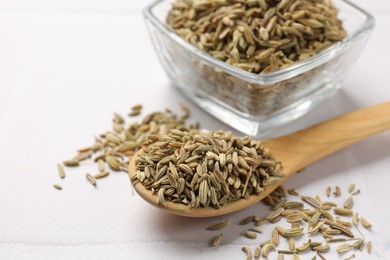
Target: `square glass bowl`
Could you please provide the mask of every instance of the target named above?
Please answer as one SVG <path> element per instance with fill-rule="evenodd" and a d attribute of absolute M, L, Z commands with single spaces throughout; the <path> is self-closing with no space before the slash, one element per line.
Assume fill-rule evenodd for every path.
<path fill-rule="evenodd" d="M 149 33 L 160 61 L 175 87 L 206 111 L 230 126 L 246 134 L 263 138 L 279 127 L 303 115 L 322 100 L 335 94 L 341 86 L 341 82 L 349 68 L 359 55 L 371 33 L 375 24 L 375 20 L 370 14 L 348 1 L 344 0 L 332 0 L 339 10 L 339 16 L 348 35 L 344 40 L 335 44 L 310 58 L 275 72 L 263 75 L 254 74 L 237 68 L 215 58 L 194 46 L 179 36 L 165 24 L 165 20 L 174 0 L 158 0 L 144 9 L 144 15 Z"/>

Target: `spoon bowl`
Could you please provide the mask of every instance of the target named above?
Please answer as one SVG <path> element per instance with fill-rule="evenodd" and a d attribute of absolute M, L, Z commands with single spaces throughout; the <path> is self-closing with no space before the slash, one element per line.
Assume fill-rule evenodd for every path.
<path fill-rule="evenodd" d="M 144 187 L 142 183 L 133 183 L 132 181 L 136 174 L 136 158 L 143 153 L 142 149 L 135 154 L 129 165 L 129 176 L 135 190 L 142 198 L 154 206 L 158 207 L 172 214 L 191 217 L 210 217 L 223 215 L 235 212 L 248 207 L 258 202 L 267 196 L 286 180 L 300 170 L 314 162 L 332 153 L 358 141 L 386 130 L 390 129 L 390 102 L 386 102 L 381 104 L 358 110 L 329 120 L 291 134 L 265 141 L 265 145 L 276 159 L 282 162 L 285 177 L 273 184 L 265 187 L 263 192 L 257 195 L 250 195 L 248 198 L 230 202 L 218 209 L 210 207 L 206 208 L 191 208 L 187 205 L 166 201 L 164 206 L 157 204 L 157 195 Z"/>

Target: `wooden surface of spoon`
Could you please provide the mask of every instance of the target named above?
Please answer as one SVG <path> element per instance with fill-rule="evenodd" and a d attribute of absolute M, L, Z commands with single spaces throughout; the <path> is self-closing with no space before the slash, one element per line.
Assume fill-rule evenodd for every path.
<path fill-rule="evenodd" d="M 231 202 L 217 209 L 213 208 L 191 208 L 186 205 L 166 201 L 166 206 L 157 205 L 157 196 L 150 191 L 145 189 L 141 183 L 133 184 L 134 188 L 141 197 L 153 205 L 173 214 L 192 217 L 209 217 L 222 215 L 235 212 L 250 206 L 258 202 L 264 198 L 290 177 L 300 170 L 314 162 L 332 153 L 358 141 L 386 130 L 390 129 L 390 102 L 386 102 L 381 104 L 358 110 L 332 119 L 291 134 L 277 138 L 265 141 L 266 147 L 270 148 L 271 153 L 276 159 L 281 161 L 283 166 L 283 173 L 287 176 L 278 182 L 265 188 L 264 192 L 258 195 L 252 195 L 248 198 Z M 135 158 L 144 150 L 140 150 L 133 158 L 129 166 L 129 175 L 131 181 L 136 172 Z"/>

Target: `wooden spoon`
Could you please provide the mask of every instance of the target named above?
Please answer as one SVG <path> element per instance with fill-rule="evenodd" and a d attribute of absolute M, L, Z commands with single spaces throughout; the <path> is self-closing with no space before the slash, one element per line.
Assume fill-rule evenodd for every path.
<path fill-rule="evenodd" d="M 173 214 L 191 217 L 209 217 L 222 215 L 235 212 L 250 206 L 258 202 L 264 198 L 290 177 L 300 170 L 314 162 L 334 152 L 360 140 L 383 131 L 390 129 L 390 101 L 384 103 L 352 112 L 318 124 L 300 131 L 284 136 L 266 141 L 266 145 L 277 160 L 282 162 L 285 178 L 274 184 L 266 187 L 262 193 L 258 195 L 252 195 L 248 198 L 235 201 L 227 204 L 218 209 L 212 208 L 191 208 L 186 205 L 167 201 L 165 206 L 157 205 L 157 195 L 148 190 L 140 183 L 133 184 L 134 188 L 141 197 L 151 204 Z M 143 152 L 142 148 L 134 157 L 129 166 L 129 175 L 131 181 L 136 172 L 135 158 Z"/>

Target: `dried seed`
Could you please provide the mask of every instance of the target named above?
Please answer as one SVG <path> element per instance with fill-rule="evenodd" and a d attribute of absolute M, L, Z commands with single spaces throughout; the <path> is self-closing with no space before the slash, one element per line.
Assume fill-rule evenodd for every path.
<path fill-rule="evenodd" d="M 353 199 L 351 195 L 345 202 L 344 204 L 344 208 L 349 209 L 351 209 L 353 204 Z"/>
<path fill-rule="evenodd" d="M 297 251 L 299 252 L 303 252 L 310 248 L 311 240 L 309 240 L 301 246 L 296 248 Z"/>
<path fill-rule="evenodd" d="M 64 167 L 60 164 L 57 164 L 57 167 L 60 178 L 63 178 L 61 179 L 65 178 L 66 174 L 65 173 Z"/>
<path fill-rule="evenodd" d="M 337 253 L 338 252 L 339 253 L 343 253 L 349 251 L 353 249 L 353 245 L 345 243 L 340 245 L 336 248 Z"/>
<path fill-rule="evenodd" d="M 165 190 L 166 189 L 162 188 L 161 189 L 160 188 L 158 192 L 157 201 L 158 205 L 166 206 L 165 205 L 165 200 L 164 196 Z"/>
<path fill-rule="evenodd" d="M 294 237 L 302 235 L 302 233 L 304 229 L 302 228 L 293 228 L 285 230 L 285 236 L 288 237 Z"/>
<path fill-rule="evenodd" d="M 277 230 L 275 228 L 272 232 L 272 238 L 271 240 L 274 245 L 277 246 L 279 245 L 279 235 Z"/>
<path fill-rule="evenodd" d="M 243 248 L 242 246 L 242 251 L 246 254 L 246 258 L 247 260 L 251 260 L 252 258 L 252 253 L 249 247 L 245 246 Z"/>
<path fill-rule="evenodd" d="M 359 248 L 363 247 L 364 240 L 362 239 L 358 239 L 352 246 L 354 247 L 352 248 L 361 249 Z"/>
<path fill-rule="evenodd" d="M 96 186 L 96 181 L 95 177 L 88 173 L 88 174 L 85 175 L 87 180 L 88 180 L 88 183 L 89 181 L 92 185 Z"/>
<path fill-rule="evenodd" d="M 302 215 L 298 213 L 294 213 L 287 216 L 287 221 L 290 223 L 298 223 L 302 221 L 303 219 Z"/>
<path fill-rule="evenodd" d="M 278 257 L 277 260 L 284 260 L 284 256 L 283 253 L 278 253 Z"/>
<path fill-rule="evenodd" d="M 255 259 L 259 259 L 261 254 L 261 248 L 260 247 L 256 247 L 254 251 L 254 257 Z"/>
<path fill-rule="evenodd" d="M 355 213 L 352 218 L 352 224 L 355 226 L 357 226 L 359 221 L 358 213 Z"/>
<path fill-rule="evenodd" d="M 333 191 L 334 196 L 338 197 L 339 196 L 341 195 L 341 190 L 339 186 L 336 186 L 335 189 L 334 193 Z"/>
<path fill-rule="evenodd" d="M 261 254 L 265 257 L 267 257 L 270 251 L 274 250 L 276 248 L 274 244 L 267 244 L 263 246 L 261 250 Z"/>
<path fill-rule="evenodd" d="M 360 194 L 360 189 L 357 190 L 351 193 L 353 194 L 350 195 L 355 195 Z"/>
<path fill-rule="evenodd" d="M 111 169 L 115 171 L 120 171 L 121 169 L 121 164 L 119 160 L 114 156 L 108 156 L 107 155 L 106 160 Z"/>
<path fill-rule="evenodd" d="M 246 231 L 244 231 L 240 233 L 247 238 L 252 239 L 256 239 L 257 237 L 258 236 L 254 233 L 250 233 Z"/>
<path fill-rule="evenodd" d="M 67 160 L 63 162 L 64 165 L 68 167 L 74 167 L 79 166 L 80 162 L 77 160 L 76 160 L 70 159 L 72 160 Z"/>
<path fill-rule="evenodd" d="M 240 221 L 239 225 L 245 225 L 254 221 L 254 217 L 256 216 L 253 215 L 251 216 L 249 216 Z"/>
<path fill-rule="evenodd" d="M 57 184 L 53 184 L 53 187 L 58 190 L 62 190 L 62 189 L 61 185 Z"/>
<path fill-rule="evenodd" d="M 318 232 L 325 222 L 326 221 L 322 221 L 318 222 L 315 226 L 310 226 L 308 232 L 308 233 L 313 234 L 317 232 Z"/>
<path fill-rule="evenodd" d="M 330 197 L 331 193 L 331 188 L 329 185 L 326 190 L 326 193 L 327 197 Z"/>
<path fill-rule="evenodd" d="M 98 163 L 98 169 L 100 172 L 104 172 L 105 170 L 105 165 L 103 164 L 105 164 L 103 160 L 101 159 L 99 159 L 97 163 Z"/>
<path fill-rule="evenodd" d="M 316 250 L 318 252 L 325 252 L 329 251 L 330 247 L 329 244 L 322 244 L 322 245 L 315 247 L 314 250 Z"/>
<path fill-rule="evenodd" d="M 212 225 L 206 228 L 208 230 L 217 230 L 221 229 L 225 227 L 230 223 L 230 219 L 223 221 Z"/>
<path fill-rule="evenodd" d="M 320 208 L 321 206 L 320 202 L 318 202 L 315 198 L 308 196 L 301 196 L 302 201 L 303 200 L 312 206 L 316 208 Z"/>
<path fill-rule="evenodd" d="M 371 254 L 372 249 L 372 245 L 371 241 L 368 241 L 366 247 L 367 245 L 367 250 L 368 254 L 372 255 Z"/>
<path fill-rule="evenodd" d="M 324 222 L 328 224 L 332 227 L 339 230 L 345 234 L 351 237 L 355 237 L 354 236 L 351 230 L 349 229 L 343 225 L 336 222 L 330 221 L 329 221 Z"/>
<path fill-rule="evenodd" d="M 266 218 L 266 219 L 270 221 L 274 220 L 281 215 L 284 210 L 284 208 L 282 207 L 279 208 L 270 213 Z"/>
<path fill-rule="evenodd" d="M 347 227 L 351 227 L 353 225 L 349 222 L 341 220 L 338 216 L 336 219 L 336 222 Z"/>
<path fill-rule="evenodd" d="M 355 184 L 351 184 L 348 189 L 349 194 L 350 193 L 353 193 L 355 189 Z"/>
<path fill-rule="evenodd" d="M 288 244 L 290 251 L 294 251 L 295 249 L 295 240 L 291 237 L 290 239 L 289 237 Z"/>
<path fill-rule="evenodd" d="M 217 247 L 215 246 L 219 246 L 221 243 L 223 239 L 223 234 L 219 234 L 215 236 L 211 241 L 211 245 Z"/>
<path fill-rule="evenodd" d="M 109 176 L 110 173 L 107 171 L 103 171 L 99 173 L 94 175 L 93 177 L 96 179 L 105 178 L 103 177 Z"/>
<path fill-rule="evenodd" d="M 343 208 L 334 208 L 333 210 L 335 214 L 342 215 L 352 215 L 353 213 L 353 211 L 349 209 Z"/>
<path fill-rule="evenodd" d="M 135 111 L 139 111 L 142 110 L 143 107 L 142 104 L 137 104 L 133 106 L 132 105 L 131 110 Z"/>
<path fill-rule="evenodd" d="M 361 217 L 360 220 L 363 226 L 368 229 L 372 228 L 372 224 L 367 221 L 364 217 Z"/>

